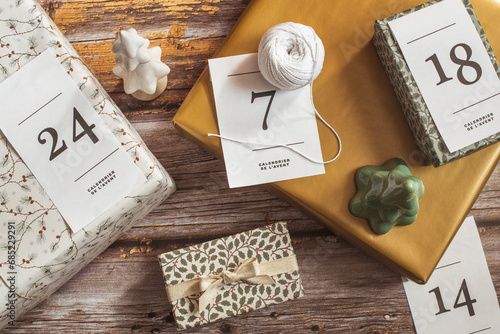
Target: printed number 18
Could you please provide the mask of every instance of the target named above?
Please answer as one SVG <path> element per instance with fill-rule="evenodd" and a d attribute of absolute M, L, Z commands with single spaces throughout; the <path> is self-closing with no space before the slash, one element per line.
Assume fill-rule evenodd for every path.
<path fill-rule="evenodd" d="M 84 136 L 87 135 L 95 145 L 99 140 L 93 131 L 95 124 L 88 125 L 84 119 L 75 107 L 73 110 L 73 142 L 76 142 Z M 51 152 L 49 158 L 50 162 L 69 148 L 63 139 L 61 146 L 57 149 L 58 135 L 57 131 L 53 128 L 49 127 L 43 130 L 39 133 L 38 138 L 39 143 L 43 145 L 47 142 L 46 139 L 42 138 L 42 134 L 46 132 L 52 137 L 52 145 Z M 77 122 L 83 130 L 80 133 L 76 134 Z"/>
<path fill-rule="evenodd" d="M 465 85 L 471 85 L 479 81 L 482 75 L 482 68 L 478 63 L 471 60 L 472 54 L 472 50 L 469 44 L 461 43 L 456 45 L 451 49 L 450 54 L 450 58 L 455 64 L 460 65 L 457 73 L 457 77 L 460 82 Z M 453 78 L 447 76 L 436 54 L 434 54 L 425 60 L 427 62 L 431 60 L 439 76 L 440 80 L 436 85 L 438 86 L 444 83 L 453 79 Z M 464 71 L 464 67 L 470 67 L 474 69 L 476 73 L 476 77 L 474 80 L 470 81 L 465 78 L 463 71 Z M 459 47 L 465 51 L 466 55 L 466 59 L 462 59 L 457 56 L 456 52 Z"/>

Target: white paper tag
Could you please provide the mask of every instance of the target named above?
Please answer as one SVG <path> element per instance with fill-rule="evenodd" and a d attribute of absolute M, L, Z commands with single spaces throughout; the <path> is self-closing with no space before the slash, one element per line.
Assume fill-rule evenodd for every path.
<path fill-rule="evenodd" d="M 420 285 L 403 277 L 404 286 L 410 307 L 415 327 L 418 334 L 439 334 L 500 333 L 500 310 L 496 292 L 487 265 L 478 231 L 473 217 L 468 217 L 463 224 L 437 266 L 429 280 L 425 285 Z"/>
<path fill-rule="evenodd" d="M 55 57 L 54 53 L 49 49 L 28 63 L 6 80 L 0 84 L 0 128 L 25 163 L 42 186 L 72 230 L 76 232 L 91 222 L 145 181 L 145 177 L 125 151 L 107 126 Z"/>
<path fill-rule="evenodd" d="M 323 161 L 310 85 L 294 91 L 282 91 L 268 83 L 259 72 L 256 53 L 209 60 L 210 73 L 213 87 L 220 135 L 247 143 L 258 143 L 266 146 L 243 144 L 222 139 L 223 154 L 230 188 L 273 182 L 321 174 L 325 173 L 324 165 L 313 163 L 284 147 L 268 147 L 275 145 L 288 145 L 310 158 L 319 161 Z"/>
<path fill-rule="evenodd" d="M 397 41 L 407 63 L 428 107 L 434 121 L 450 152 L 454 152 L 500 131 L 500 111 L 497 106 L 500 102 L 500 81 L 478 32 L 461 0 L 445 0 L 399 18 L 389 23 L 390 28 Z"/>

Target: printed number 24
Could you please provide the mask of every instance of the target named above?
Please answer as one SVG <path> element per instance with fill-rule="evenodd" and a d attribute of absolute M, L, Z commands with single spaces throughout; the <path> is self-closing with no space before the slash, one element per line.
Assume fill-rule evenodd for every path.
<path fill-rule="evenodd" d="M 73 107 L 73 142 L 76 142 L 84 136 L 87 135 L 95 145 L 99 140 L 93 131 L 95 124 L 88 125 L 77 109 Z M 42 133 L 48 133 L 52 138 L 52 145 L 51 152 L 49 157 L 49 161 L 51 161 L 64 152 L 68 147 L 65 141 L 63 140 L 59 148 L 57 148 L 58 137 L 58 133 L 54 128 L 48 127 L 43 130 L 39 133 L 38 138 L 39 143 L 43 145 L 47 142 L 46 139 L 42 138 Z M 76 132 L 77 122 L 83 130 L 77 134 Z"/>

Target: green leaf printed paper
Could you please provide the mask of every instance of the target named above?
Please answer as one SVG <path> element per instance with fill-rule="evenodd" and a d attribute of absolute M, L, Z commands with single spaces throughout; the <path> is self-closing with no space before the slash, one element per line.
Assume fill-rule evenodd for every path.
<path fill-rule="evenodd" d="M 248 260 L 254 257 L 261 268 L 265 267 L 266 263 L 274 263 L 291 260 L 295 262 L 295 256 L 286 223 L 279 222 L 268 226 L 199 244 L 159 255 L 159 260 L 163 273 L 167 291 L 174 286 L 191 282 L 200 278 L 218 276 L 226 272 L 234 272 Z M 299 271 L 296 268 L 288 272 L 271 276 L 276 284 L 254 284 L 243 281 L 237 281 L 223 285 L 217 292 L 213 300 L 203 309 L 198 310 L 199 299 L 207 291 L 170 301 L 178 328 L 182 330 L 283 302 L 303 296 L 304 292 Z"/>

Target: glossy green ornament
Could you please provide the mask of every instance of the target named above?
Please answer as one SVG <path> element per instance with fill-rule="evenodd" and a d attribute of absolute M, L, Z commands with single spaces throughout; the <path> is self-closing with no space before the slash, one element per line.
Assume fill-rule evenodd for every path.
<path fill-rule="evenodd" d="M 404 160 L 397 158 L 393 158 L 380 167 L 376 166 L 365 166 L 359 169 L 356 174 L 356 183 L 358 191 L 350 202 L 349 208 L 352 213 L 359 217 L 368 219 L 372 230 L 378 234 L 385 234 L 396 225 L 407 225 L 411 224 L 415 221 L 419 207 L 418 201 L 422 196 L 424 192 L 424 187 L 422 182 L 418 177 L 413 177 Z"/>

